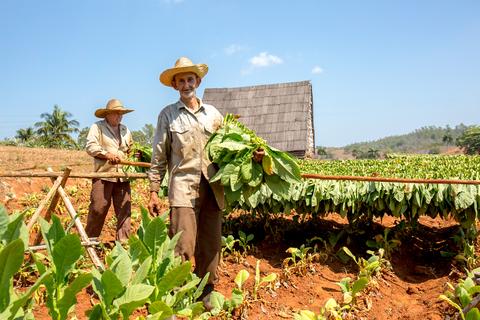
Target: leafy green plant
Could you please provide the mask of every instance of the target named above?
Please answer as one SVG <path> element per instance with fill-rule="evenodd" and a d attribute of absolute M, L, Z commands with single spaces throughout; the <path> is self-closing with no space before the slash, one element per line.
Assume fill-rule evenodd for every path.
<path fill-rule="evenodd" d="M 141 283 L 146 276 L 145 268 L 139 268 L 136 273 L 133 273 L 132 263 L 127 251 L 125 251 L 118 242 L 108 260 L 111 262 L 108 269 L 101 273 L 97 270 L 92 270 L 93 278 L 93 288 L 99 298 L 100 303 L 95 305 L 89 313 L 89 319 L 103 319 L 107 320 L 114 319 L 119 319 L 120 315 L 124 319 L 128 319 L 132 313 L 138 308 L 142 307 L 146 303 L 153 291 L 155 287 Z"/>
<path fill-rule="evenodd" d="M 203 303 L 198 300 L 208 279 L 208 274 L 201 280 L 191 270 L 192 266 L 190 261 L 182 262 L 180 257 L 176 256 L 174 250 L 180 234 L 176 234 L 173 238 L 169 238 L 164 216 L 152 219 L 144 208 L 141 207 L 142 221 L 136 235 L 132 235 L 128 240 L 129 249 L 125 249 L 118 243 L 106 259 L 109 269 L 102 274 L 94 273 L 94 289 L 102 301 L 90 311 L 90 319 L 117 319 L 120 315 L 124 318 L 128 318 L 134 310 L 148 304 L 148 319 L 164 319 L 174 315 L 191 318 L 205 318 L 208 313 L 204 312 Z"/>
<path fill-rule="evenodd" d="M 68 314 L 72 311 L 77 301 L 75 295 L 91 283 L 92 277 L 91 273 L 83 273 L 75 269 L 75 265 L 82 255 L 84 251 L 79 238 L 77 234 L 66 234 L 58 217 L 52 214 L 52 223 L 51 225 L 42 218 L 39 219 L 43 236 L 50 259 L 40 261 L 34 253 L 33 255 L 37 269 L 44 279 L 44 284 L 46 288 L 47 296 L 46 304 L 52 319 L 59 320 L 67 319 Z"/>
<path fill-rule="evenodd" d="M 274 282 L 277 278 L 277 274 L 275 273 L 271 273 L 266 276 L 262 277 L 261 278 L 260 271 L 260 262 L 258 259 L 256 263 L 255 276 L 255 281 L 253 289 L 253 299 L 256 301 L 259 290 L 262 285 L 267 284 Z"/>
<path fill-rule="evenodd" d="M 232 255 L 237 263 L 241 260 L 242 257 L 240 252 L 235 249 L 235 245 L 240 241 L 237 239 L 235 239 L 233 235 L 229 235 L 226 237 L 222 236 L 222 248 L 221 253 L 222 251 L 222 257 L 226 257 L 228 254 Z"/>
<path fill-rule="evenodd" d="M 300 171 L 296 160 L 287 153 L 269 146 L 266 141 L 259 137 L 254 132 L 238 121 L 234 115 L 226 114 L 223 124 L 209 139 L 205 148 L 208 158 L 219 166 L 219 171 L 209 182 L 219 181 L 224 186 L 226 201 L 232 208 L 245 203 L 252 208 L 256 208 L 259 204 L 263 204 L 268 199 L 272 197 L 279 199 L 288 199 L 291 184 L 300 181 Z M 253 153 L 260 149 L 264 150 L 264 155 L 261 164 L 252 159 Z"/>
<path fill-rule="evenodd" d="M 44 281 L 49 274 L 42 275 L 27 291 L 20 294 L 16 292 L 13 287 L 13 279 L 23 264 L 24 258 L 25 243 L 23 239 L 26 235 L 26 227 L 23 221 L 23 214 L 14 214 L 9 216 L 4 207 L 0 204 L 0 299 L 0 319 L 6 319 L 10 320 L 15 319 L 33 319 L 30 307 L 24 310 L 24 308 L 29 302 L 33 294 Z"/>
<path fill-rule="evenodd" d="M 366 288 L 369 282 L 369 278 L 363 276 L 358 278 L 358 279 L 354 281 L 349 277 L 344 278 L 336 284 L 340 286 L 343 294 L 343 303 L 347 305 L 354 305 L 356 301 L 356 298 L 362 290 Z"/>
<path fill-rule="evenodd" d="M 211 316 L 230 318 L 234 310 L 240 307 L 244 302 L 245 294 L 243 289 L 243 285 L 249 277 L 249 273 L 245 270 L 241 270 L 235 278 L 236 288 L 232 289 L 231 296 L 230 300 L 226 298 L 222 294 L 216 291 L 212 292 L 210 300 L 212 304 L 213 308 L 210 312 Z"/>
<path fill-rule="evenodd" d="M 250 251 L 252 248 L 251 242 L 254 238 L 254 235 L 252 234 L 245 234 L 243 231 L 239 230 L 238 235 L 239 233 L 239 237 L 238 242 L 240 246 L 243 250 L 243 254 L 246 255 L 248 251 Z"/>
<path fill-rule="evenodd" d="M 384 255 L 387 259 L 391 259 L 391 254 L 396 250 L 398 250 L 401 244 L 401 241 L 396 239 L 390 239 L 389 240 L 388 235 L 392 229 L 386 228 L 385 227 L 383 235 L 379 234 L 375 236 L 374 240 L 367 240 L 366 244 L 367 244 L 368 247 L 379 249 L 383 249 Z"/>
<path fill-rule="evenodd" d="M 365 259 L 361 257 L 357 258 L 353 254 L 347 247 L 342 247 L 343 251 L 356 263 L 359 269 L 359 276 L 360 278 L 364 277 L 370 280 L 381 272 L 383 266 L 388 265 L 388 261 L 383 258 L 384 251 L 381 247 L 378 251 L 378 256 L 372 251 L 366 251 L 371 255 L 369 259 Z"/>
<path fill-rule="evenodd" d="M 447 302 L 456 309 L 463 320 L 480 320 L 480 311 L 476 306 L 479 301 L 480 285 L 477 284 L 475 280 L 475 273 L 479 273 L 480 267 L 467 273 L 467 277 L 459 281 L 455 287 L 451 284 L 447 283 L 450 290 L 439 296 L 439 298 Z M 474 298 L 476 302 L 473 302 Z"/>
<path fill-rule="evenodd" d="M 310 253 L 308 252 L 313 249 L 302 244 L 299 248 L 291 247 L 286 250 L 287 253 L 290 253 L 291 256 L 284 259 L 283 262 L 283 267 L 286 272 L 289 273 L 293 271 L 301 275 L 306 275 L 314 259 L 319 256 L 318 252 Z"/>
<path fill-rule="evenodd" d="M 294 313 L 294 319 L 297 320 L 341 320 L 343 319 L 341 315 L 346 308 L 339 305 L 335 299 L 329 298 L 321 309 L 319 314 L 315 314 L 315 313 L 309 310 L 302 310 L 298 313 Z"/>

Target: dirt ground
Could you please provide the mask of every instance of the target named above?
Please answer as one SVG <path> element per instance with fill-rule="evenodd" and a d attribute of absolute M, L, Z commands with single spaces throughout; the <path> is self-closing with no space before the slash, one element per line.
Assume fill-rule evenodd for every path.
<path fill-rule="evenodd" d="M 256 263 L 260 260 L 260 268 L 262 276 L 275 272 L 279 280 L 273 285 L 261 288 L 256 300 L 250 298 L 247 305 L 235 317 L 239 319 L 293 319 L 293 313 L 305 308 L 318 313 L 327 300 L 332 297 L 342 302 L 342 293 L 337 283 L 343 278 L 356 276 L 358 269 L 352 262 L 344 263 L 334 254 L 342 245 L 348 246 L 356 256 L 367 257 L 365 242 L 379 234 L 387 227 L 392 227 L 398 222 L 392 219 L 377 220 L 359 230 L 352 230 L 344 219 L 333 213 L 324 218 L 311 218 L 298 221 L 290 216 L 269 217 L 265 219 L 238 212 L 224 220 L 224 234 L 232 234 L 238 239 L 238 230 L 254 234 L 253 247 L 246 255 L 226 255 L 219 269 L 220 281 L 216 288 L 228 297 L 235 286 L 234 279 L 237 273 L 244 268 L 251 274 L 246 286 L 249 291 L 253 290 L 253 281 Z M 462 276 L 463 267 L 455 265 L 451 259 L 441 257 L 440 250 L 448 250 L 452 245 L 451 238 L 458 228 L 455 222 L 437 219 L 421 218 L 419 226 L 414 231 L 402 236 L 400 249 L 392 253 L 391 265 L 359 299 L 356 311 L 349 314 L 348 319 L 442 319 L 455 312 L 438 297 L 445 291 L 447 282 L 454 283 Z M 85 152 L 8 147 L 0 147 L 0 172 L 21 171 L 43 171 L 50 166 L 56 171 L 68 166 L 74 171 L 90 172 L 93 163 Z M 48 178 L 0 178 L 0 200 L 10 212 L 17 210 L 28 210 L 32 212 L 47 192 L 52 183 Z M 299 247 L 315 237 L 327 239 L 330 234 L 342 231 L 345 233 L 333 249 L 320 245 L 318 258 L 310 263 L 304 275 L 284 271 L 283 262 L 289 255 L 286 251 L 289 247 Z M 69 179 L 66 190 L 82 220 L 85 221 L 88 210 L 90 181 L 83 179 Z M 147 188 L 146 181 L 135 181 L 132 186 L 132 217 L 138 221 L 140 206 L 146 206 Z M 84 290 L 78 297 L 76 312 L 78 319 L 86 319 L 84 312 L 92 307 L 96 301 Z M 102 234 L 102 241 L 111 243 L 114 238 L 114 219 L 109 218 Z M 38 305 L 35 310 L 36 319 L 49 319 L 46 308 Z M 64 206 L 58 206 L 57 214 L 67 217 Z"/>

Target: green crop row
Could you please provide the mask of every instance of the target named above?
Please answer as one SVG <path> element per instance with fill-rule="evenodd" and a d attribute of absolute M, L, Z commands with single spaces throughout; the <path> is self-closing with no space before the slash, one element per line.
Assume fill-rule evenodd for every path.
<path fill-rule="evenodd" d="M 445 179 L 453 179 L 480 180 L 480 156 L 454 155 L 393 155 L 383 160 L 374 160 L 370 159 L 360 160 L 300 160 L 299 162 L 302 173 L 312 173 L 326 175 L 374 176 L 404 178 Z"/>

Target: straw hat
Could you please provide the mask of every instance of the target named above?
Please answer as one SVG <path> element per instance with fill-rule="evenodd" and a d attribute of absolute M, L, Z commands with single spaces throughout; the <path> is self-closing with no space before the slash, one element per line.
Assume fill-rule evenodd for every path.
<path fill-rule="evenodd" d="M 126 114 L 135 110 L 127 109 L 125 108 L 120 100 L 116 99 L 112 99 L 110 100 L 109 100 L 105 108 L 101 108 L 96 110 L 95 112 L 95 116 L 99 118 L 105 118 L 106 115 L 110 113 L 115 112 L 122 114 Z"/>
<path fill-rule="evenodd" d="M 166 86 L 172 86 L 172 82 L 173 78 L 176 74 L 187 72 L 192 72 L 201 78 L 202 78 L 207 74 L 208 70 L 208 66 L 205 64 L 193 64 L 191 60 L 185 57 L 180 57 L 175 63 L 174 67 L 166 70 L 160 74 L 160 82 Z"/>

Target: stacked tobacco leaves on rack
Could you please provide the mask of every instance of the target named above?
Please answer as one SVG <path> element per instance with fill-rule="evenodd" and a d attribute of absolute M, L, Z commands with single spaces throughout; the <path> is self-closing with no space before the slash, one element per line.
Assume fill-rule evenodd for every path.
<path fill-rule="evenodd" d="M 228 113 L 224 119 L 223 125 L 211 136 L 205 148 L 209 160 L 218 165 L 220 169 L 210 182 L 220 181 L 224 187 L 226 199 L 229 209 L 238 208 L 249 210 L 259 207 L 266 208 L 270 203 L 281 202 L 289 200 L 293 184 L 301 181 L 300 170 L 296 160 L 289 154 L 269 146 L 266 141 L 259 137 L 254 132 L 238 121 L 234 115 Z M 258 163 L 252 159 L 254 152 L 262 148 L 265 153 L 262 162 Z"/>

